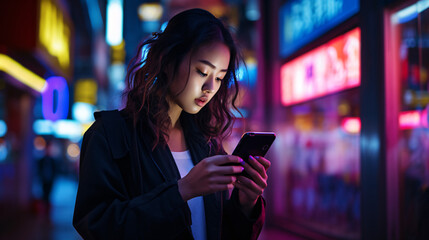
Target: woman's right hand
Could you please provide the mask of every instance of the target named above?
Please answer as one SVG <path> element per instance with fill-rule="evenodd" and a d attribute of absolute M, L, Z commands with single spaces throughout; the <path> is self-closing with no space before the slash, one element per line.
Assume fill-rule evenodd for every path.
<path fill-rule="evenodd" d="M 229 155 L 218 155 L 210 157 L 204 159 L 194 166 L 186 176 L 178 180 L 178 185 L 179 191 L 184 201 L 187 201 L 192 198 L 230 189 L 234 187 L 233 183 L 237 180 L 235 175 L 242 172 L 244 168 L 240 165 L 244 162 L 240 157 Z M 233 165 L 224 165 L 226 164 L 235 164 Z"/>

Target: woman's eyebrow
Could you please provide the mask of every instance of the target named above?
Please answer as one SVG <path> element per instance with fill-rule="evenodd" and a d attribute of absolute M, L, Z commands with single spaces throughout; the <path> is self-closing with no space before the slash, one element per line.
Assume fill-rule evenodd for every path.
<path fill-rule="evenodd" d="M 217 69 L 215 68 L 217 67 L 210 62 L 206 60 L 199 60 L 199 62 L 200 62 L 207 65 L 213 69 Z M 221 69 L 223 70 L 219 70 L 222 72 L 227 72 L 227 69 Z"/>

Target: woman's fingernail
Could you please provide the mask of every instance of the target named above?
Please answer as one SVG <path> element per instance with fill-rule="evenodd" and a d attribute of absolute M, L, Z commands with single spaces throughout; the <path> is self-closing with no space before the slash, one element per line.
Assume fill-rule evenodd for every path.
<path fill-rule="evenodd" d="M 243 172 L 244 171 L 244 167 L 241 167 L 241 172 Z"/>
<path fill-rule="evenodd" d="M 245 164 L 244 160 L 240 158 L 240 164 L 243 165 Z"/>

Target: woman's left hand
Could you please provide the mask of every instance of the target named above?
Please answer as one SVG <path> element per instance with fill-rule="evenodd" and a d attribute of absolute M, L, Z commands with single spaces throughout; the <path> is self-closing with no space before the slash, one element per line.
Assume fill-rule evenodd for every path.
<path fill-rule="evenodd" d="M 259 197 L 264 191 L 267 186 L 267 181 L 268 177 L 267 173 L 266 173 L 271 164 L 270 161 L 262 157 L 257 157 L 250 156 L 243 166 L 245 171 L 250 177 L 250 178 L 240 175 L 235 183 L 235 187 L 239 189 L 239 201 L 243 211 L 249 216 Z"/>

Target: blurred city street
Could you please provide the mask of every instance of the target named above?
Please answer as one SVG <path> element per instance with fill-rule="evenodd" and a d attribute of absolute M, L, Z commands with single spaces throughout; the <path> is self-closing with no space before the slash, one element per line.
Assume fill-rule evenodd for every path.
<path fill-rule="evenodd" d="M 192 118 L 208 120 L 208 124 L 217 123 L 215 129 L 230 126 L 231 134 L 221 141 L 225 151 L 231 154 L 244 132 L 273 132 L 277 136 L 265 156 L 271 163 L 264 195 L 266 202 L 266 220 L 259 239 L 266 240 L 400 239 L 429 240 L 429 107 L 429 0 L 122 0 L 12 0 L 0 2 L 0 240 L 72 240 L 81 238 L 72 225 L 79 174 L 86 176 L 79 168 L 83 145 L 83 135 L 94 122 L 94 112 L 124 109 L 128 104 L 136 108 L 130 112 L 150 111 L 144 104 L 152 102 L 155 109 L 169 109 L 171 102 L 140 100 L 147 96 L 173 97 L 170 61 L 181 67 L 188 54 L 190 59 L 203 48 L 198 36 L 187 33 L 195 18 L 180 25 L 168 24 L 178 13 L 194 8 L 207 10 L 231 31 L 233 42 L 237 44 L 241 57 L 231 65 L 232 49 L 227 65 L 224 51 L 219 57 L 228 69 L 219 68 L 229 77 L 217 76 L 221 91 L 234 93 L 235 104 L 227 104 L 221 108 L 232 122 L 221 122 L 223 114 L 218 113 L 208 118 L 198 118 L 228 101 L 203 96 L 190 97 L 190 105 L 203 108 L 205 104 L 211 104 Z M 170 28 L 186 36 L 184 43 L 195 44 L 192 52 L 179 43 L 181 38 L 169 38 Z M 195 67 L 199 77 L 205 79 L 199 90 L 206 90 L 208 77 L 213 75 Z M 160 36 L 167 36 L 170 47 L 151 48 L 161 42 Z M 185 88 L 195 85 L 187 83 L 193 78 L 190 61 Z M 205 43 L 213 43 L 211 35 L 199 30 L 192 31 L 208 38 Z M 214 130 L 205 130 L 206 138 L 215 139 Z M 123 166 L 118 164 L 122 175 L 120 181 L 128 181 L 128 174 L 123 174 Z M 81 186 L 96 186 L 101 177 Z M 81 168 L 90 173 L 105 173 L 97 169 Z M 168 118 L 158 122 L 165 127 L 172 123 Z M 181 151 L 189 148 L 187 141 L 182 140 Z M 125 156 L 111 152 L 104 158 Z M 167 60 L 156 54 L 165 54 L 175 60 Z M 106 216 L 106 208 L 91 208 L 98 209 Z M 103 203 L 109 200 L 89 197 Z M 166 116 L 161 111 L 151 116 Z M 185 75 L 173 74 L 175 80 Z M 152 123 L 147 129 L 157 130 Z M 207 65 L 205 59 L 196 62 Z"/>
<path fill-rule="evenodd" d="M 39 214 L 37 209 L 30 213 L 24 213 L 11 221 L 6 225 L 1 227 L 3 232 L 0 231 L 0 239 L 21 240 L 77 240 L 82 239 L 72 226 L 72 222 L 73 212 L 77 188 L 77 182 L 74 180 L 63 176 L 58 178 L 53 189 L 52 196 L 52 207 L 50 216 L 47 216 L 42 213 L 43 210 L 39 209 Z M 304 240 L 304 239 L 285 232 L 273 229 L 268 230 L 264 228 L 258 240 Z"/>
<path fill-rule="evenodd" d="M 38 209 L 38 206 L 34 206 L 34 210 L 29 213 L 25 213 L 8 223 L 10 223 L 9 227 L 1 228 L 5 231 L 0 233 L 0 239 L 31 240 L 73 240 L 82 239 L 75 230 L 72 225 L 72 219 L 75 200 L 77 187 L 77 182 L 71 179 L 64 177 L 59 177 L 54 185 L 52 195 L 52 206 L 50 216 L 46 216 L 43 212 L 43 209 Z"/>

